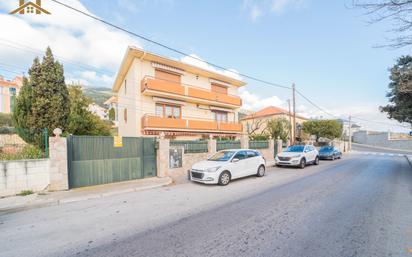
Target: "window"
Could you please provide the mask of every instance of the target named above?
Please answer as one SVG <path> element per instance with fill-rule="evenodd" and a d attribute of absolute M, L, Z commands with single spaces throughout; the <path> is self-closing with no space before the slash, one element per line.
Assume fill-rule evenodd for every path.
<path fill-rule="evenodd" d="M 258 156 L 257 152 L 253 151 L 247 151 L 247 157 L 250 158 Z"/>
<path fill-rule="evenodd" d="M 227 112 L 219 111 L 212 111 L 212 115 L 213 119 L 214 120 L 220 123 L 220 122 L 224 122 L 227 123 L 228 121 L 228 114 Z"/>
<path fill-rule="evenodd" d="M 240 151 L 233 157 L 240 160 L 242 160 L 247 158 L 247 154 L 246 151 Z"/>
<path fill-rule="evenodd" d="M 124 120 L 126 124 L 127 122 L 127 109 L 124 109 Z"/>
<path fill-rule="evenodd" d="M 223 94 L 227 94 L 227 87 L 222 86 L 214 84 L 212 84 L 211 87 L 212 92 Z"/>
<path fill-rule="evenodd" d="M 160 117 L 171 118 L 180 119 L 181 117 L 181 107 L 179 106 L 166 104 L 162 104 L 158 103 L 157 105 L 156 103 L 156 116 Z"/>
<path fill-rule="evenodd" d="M 125 80 L 124 83 L 124 93 L 126 96 L 127 92 L 127 80 Z"/>
<path fill-rule="evenodd" d="M 163 70 L 155 69 L 155 78 L 158 79 L 168 81 L 175 82 L 180 84 L 181 80 L 181 76 L 178 74 L 173 73 L 164 71 Z"/>

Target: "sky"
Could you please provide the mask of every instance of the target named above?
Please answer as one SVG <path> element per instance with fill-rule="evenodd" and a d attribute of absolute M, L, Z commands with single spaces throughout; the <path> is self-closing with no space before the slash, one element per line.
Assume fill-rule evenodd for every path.
<path fill-rule="evenodd" d="M 322 1 L 318 0 L 237 0 L 217 1 L 155 0 L 59 0 L 65 3 L 124 28 L 182 51 L 203 60 L 280 85 L 289 86 L 295 83 L 297 89 L 319 106 L 331 113 L 333 117 L 319 110 L 301 97 L 297 97 L 297 111 L 302 115 L 314 118 L 326 118 L 355 116 L 369 121 L 354 120 L 365 129 L 387 131 L 409 131 L 379 112 L 379 106 L 387 104 L 386 94 L 390 68 L 400 56 L 410 54 L 412 48 L 390 49 L 375 46 L 384 44 L 390 35 L 390 24 L 386 22 L 370 25 L 362 10 L 350 8 L 351 0 Z M 1 0 L 0 5 L 0 74 L 9 79 L 28 70 L 35 56 L 41 56 L 47 46 L 51 47 L 57 59 L 64 63 L 66 82 L 78 82 L 87 86 L 100 87 L 111 87 L 127 46 L 133 45 L 164 56 L 178 59 L 210 69 L 217 69 L 195 59 L 182 56 L 115 29 L 47 0 L 42 1 L 43 7 L 50 11 L 52 15 L 12 15 L 8 13 L 17 7 L 19 0 Z M 272 105 L 287 108 L 287 99 L 291 99 L 291 91 L 244 78 L 248 85 L 240 90 L 245 109 L 256 110 Z M 236 73 L 225 72 L 238 78 Z"/>

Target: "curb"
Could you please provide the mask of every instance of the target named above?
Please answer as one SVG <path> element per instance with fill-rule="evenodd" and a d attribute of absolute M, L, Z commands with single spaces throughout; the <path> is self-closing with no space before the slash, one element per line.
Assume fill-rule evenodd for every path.
<path fill-rule="evenodd" d="M 55 206 L 68 203 L 72 203 L 82 201 L 96 199 L 123 194 L 126 193 L 137 192 L 163 187 L 170 185 L 173 181 L 169 178 L 166 182 L 159 184 L 140 187 L 129 188 L 125 189 L 102 193 L 92 194 L 85 196 L 74 197 L 70 197 L 65 199 L 53 200 L 45 201 L 40 203 L 36 203 L 19 206 L 13 207 L 0 208 L 0 215 L 26 210 L 38 208 L 45 207 Z"/>

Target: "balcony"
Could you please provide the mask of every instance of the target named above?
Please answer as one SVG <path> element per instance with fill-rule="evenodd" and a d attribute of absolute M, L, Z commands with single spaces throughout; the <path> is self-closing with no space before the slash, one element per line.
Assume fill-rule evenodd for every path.
<path fill-rule="evenodd" d="M 238 123 L 225 123 L 213 121 L 204 120 L 182 119 L 164 118 L 150 115 L 146 115 L 142 117 L 142 128 L 146 130 L 164 130 L 183 131 L 200 132 L 235 133 L 240 133 L 242 130 L 242 125 Z"/>
<path fill-rule="evenodd" d="M 232 108 L 239 108 L 242 104 L 240 97 L 236 96 L 213 92 L 213 91 L 200 88 L 170 81 L 157 79 L 152 77 L 147 76 L 142 79 L 141 84 L 141 92 L 145 95 L 152 95 L 168 97 L 172 97 L 175 99 L 207 104 Z"/>

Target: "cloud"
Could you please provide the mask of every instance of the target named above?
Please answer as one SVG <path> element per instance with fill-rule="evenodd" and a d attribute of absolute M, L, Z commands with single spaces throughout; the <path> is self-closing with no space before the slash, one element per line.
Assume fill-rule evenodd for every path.
<path fill-rule="evenodd" d="M 242 100 L 243 104 L 242 108 L 248 110 L 257 111 L 263 108 L 270 106 L 275 106 L 283 108 L 285 108 L 285 102 L 280 99 L 280 98 L 276 96 L 272 96 L 263 98 L 260 96 L 254 93 L 249 92 L 247 89 L 240 89 L 240 96 Z"/>
<path fill-rule="evenodd" d="M 256 21 L 261 17 L 268 14 L 273 13 L 279 15 L 288 9 L 296 10 L 300 9 L 304 6 L 305 0 L 244 0 L 241 8 L 247 12 L 252 22 Z"/>
<path fill-rule="evenodd" d="M 0 1 L 0 10 L 7 12 L 5 13 L 0 13 L 0 24 L 2 24 L 2 32 L 0 36 L 0 58 L 3 62 L 18 66 L 29 67 L 34 57 L 41 55 L 48 45 L 51 47 L 55 55 L 65 66 L 65 70 L 74 75 L 81 74 L 81 71 L 102 70 L 99 75 L 100 77 L 89 78 L 81 77 L 76 80 L 85 79 L 90 83 L 95 79 L 99 80 L 106 86 L 110 87 L 112 82 L 107 79 L 117 71 L 127 46 L 134 45 L 140 47 L 140 42 L 124 33 L 112 29 L 101 23 L 50 1 L 43 1 L 43 7 L 52 13 L 49 15 L 11 15 L 7 13 L 16 8 L 17 1 Z M 65 3 L 92 15 L 79 0 L 67 0 Z M 76 60 L 74 63 L 69 60 Z"/>
<path fill-rule="evenodd" d="M 215 67 L 210 65 L 196 54 L 190 54 L 189 56 L 185 56 L 180 59 L 182 62 L 195 66 L 199 67 L 203 69 L 218 73 L 238 80 L 242 80 L 242 78 L 239 74 L 239 72 L 234 69 L 221 70 L 216 68 Z"/>

